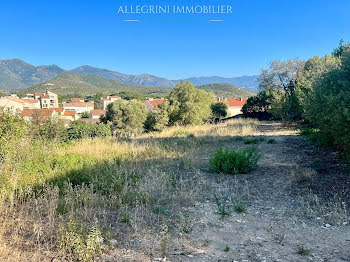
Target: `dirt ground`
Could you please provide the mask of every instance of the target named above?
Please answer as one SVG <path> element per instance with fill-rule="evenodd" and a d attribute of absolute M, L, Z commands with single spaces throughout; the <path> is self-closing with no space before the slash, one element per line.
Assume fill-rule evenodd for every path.
<path fill-rule="evenodd" d="M 211 185 L 211 190 L 207 191 L 201 200 L 185 210 L 191 220 L 191 233 L 178 239 L 172 239 L 167 258 L 153 258 L 157 261 L 232 261 L 247 262 L 322 261 L 326 262 L 350 261 L 350 232 L 348 211 L 350 207 L 350 176 L 336 153 L 328 151 L 306 141 L 305 137 L 298 135 L 294 127 L 284 127 L 278 123 L 260 123 L 255 138 L 263 138 L 257 145 L 261 157 L 255 170 L 249 174 L 233 176 L 227 175 L 216 177 L 205 169 L 201 169 L 201 175 L 206 182 Z M 137 252 L 137 248 L 112 251 L 98 260 L 107 261 L 150 261 L 149 257 Z M 217 203 L 213 199 L 215 194 L 229 214 L 222 218 L 218 213 Z M 237 213 L 234 208 L 237 203 L 244 203 L 247 212 Z M 208 161 L 209 155 L 199 154 L 204 166 Z M 233 142 L 225 146 L 239 147 L 239 142 Z"/>

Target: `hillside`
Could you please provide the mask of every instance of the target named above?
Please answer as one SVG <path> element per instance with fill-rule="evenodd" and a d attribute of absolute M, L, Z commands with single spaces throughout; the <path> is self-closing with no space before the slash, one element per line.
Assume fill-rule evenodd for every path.
<path fill-rule="evenodd" d="M 152 75 L 147 74 L 137 75 L 131 75 L 123 74 L 118 72 L 105 69 L 98 68 L 86 65 L 87 66 L 81 66 L 70 71 L 78 74 L 94 74 L 107 79 L 117 80 L 125 83 L 130 84 L 150 86 L 155 86 L 174 87 L 175 83 L 173 81 L 163 78 Z"/>
<path fill-rule="evenodd" d="M 232 84 L 224 83 L 213 83 L 215 84 L 210 84 L 197 86 L 197 88 L 208 91 L 210 91 L 214 92 L 217 96 L 222 97 L 232 97 L 230 98 L 242 97 L 246 98 L 254 95 L 254 93 L 250 92 L 247 90 L 239 87 Z"/>
<path fill-rule="evenodd" d="M 19 59 L 10 59 L 8 60 L 0 60 L 0 90 L 8 91 L 24 89 L 25 88 L 46 81 L 50 80 L 63 71 L 64 70 L 55 65 L 39 66 L 34 66 L 23 61 Z"/>
<path fill-rule="evenodd" d="M 190 81 L 195 85 L 204 85 L 214 83 L 229 83 L 238 86 L 242 88 L 248 89 L 254 91 L 258 91 L 258 87 L 257 76 L 255 75 L 251 76 L 245 76 L 229 78 L 216 76 L 210 77 L 194 77 L 185 79 L 186 81 Z M 177 82 L 180 80 L 174 80 Z"/>
<path fill-rule="evenodd" d="M 73 95 L 77 94 L 82 95 L 92 95 L 101 92 L 106 94 L 117 93 L 115 92 L 126 91 L 137 92 L 145 94 L 151 94 L 156 93 L 165 94 L 169 94 L 172 88 L 160 87 L 138 86 L 139 85 L 126 84 L 116 80 L 106 79 L 101 77 L 97 75 L 87 75 L 75 74 L 71 72 L 64 71 L 51 80 L 31 87 L 22 91 L 27 93 L 40 92 L 47 90 L 47 89 L 60 95 Z"/>

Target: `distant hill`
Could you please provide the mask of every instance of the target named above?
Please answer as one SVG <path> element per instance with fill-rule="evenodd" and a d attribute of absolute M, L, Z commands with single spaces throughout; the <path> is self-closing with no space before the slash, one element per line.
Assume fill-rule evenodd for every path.
<path fill-rule="evenodd" d="M 226 83 L 213 83 L 215 84 L 211 84 L 196 86 L 197 88 L 205 90 L 214 92 L 217 96 L 221 97 L 236 98 L 241 97 L 246 98 L 254 95 L 254 93 L 250 92 L 245 89 L 239 87 L 232 84 Z"/>
<path fill-rule="evenodd" d="M 0 91 L 17 91 L 52 80 L 65 70 L 56 65 L 51 65 L 35 66 L 18 59 L 9 59 L 7 60 L 0 60 Z M 86 82 L 98 88 L 104 88 L 105 85 L 110 86 L 115 84 L 115 82 L 108 84 L 105 80 L 110 80 L 119 81 L 118 86 L 124 83 L 124 87 L 135 88 L 135 86 L 146 86 L 145 90 L 149 89 L 149 87 L 174 87 L 174 85 L 181 80 L 172 80 L 148 74 L 136 75 L 129 75 L 114 71 L 94 67 L 85 65 L 85 66 L 78 67 L 68 72 L 81 75 L 87 81 L 86 75 L 95 75 L 104 79 L 104 83 L 99 86 L 97 83 Z M 256 80 L 257 76 L 247 76 L 228 78 L 215 76 L 213 77 L 196 77 L 185 79 L 187 81 L 191 81 L 195 86 L 216 83 L 228 83 L 247 89 L 256 91 L 258 85 L 255 80 Z M 71 77 L 64 77 L 60 76 L 59 78 L 63 85 L 68 85 L 67 81 L 72 81 Z M 79 89 L 76 82 L 73 89 Z M 62 78 L 67 78 L 64 83 L 63 82 Z M 89 88 L 93 91 L 93 86 Z M 63 75 L 67 76 L 67 72 Z"/>
<path fill-rule="evenodd" d="M 170 93 L 172 89 L 165 87 L 155 87 L 134 85 L 130 84 L 126 84 L 116 80 L 106 79 L 101 77 L 97 75 L 88 75 L 76 74 L 68 71 L 64 71 L 53 79 L 49 81 L 39 84 L 23 90 L 23 93 L 27 93 L 42 92 L 49 90 L 56 93 L 60 95 L 78 95 L 82 96 L 93 95 L 99 92 L 110 94 L 122 91 L 126 91 L 137 92 L 145 94 L 163 94 L 165 95 Z"/>
<path fill-rule="evenodd" d="M 107 79 L 117 80 L 125 83 L 138 85 L 153 86 L 173 87 L 176 85 L 173 81 L 163 78 L 152 75 L 147 74 L 137 75 L 129 75 L 110 70 L 97 68 L 86 65 L 87 66 L 81 66 L 70 71 L 78 74 L 95 74 Z"/>
<path fill-rule="evenodd" d="M 243 88 L 248 89 L 253 91 L 257 91 L 258 90 L 257 75 L 252 75 L 254 76 L 245 76 L 229 78 L 221 77 L 217 76 L 209 77 L 198 77 L 188 78 L 184 80 L 186 81 L 190 81 L 195 85 L 199 86 L 200 85 L 204 85 L 214 83 L 229 83 L 237 86 Z M 181 80 L 175 80 L 175 82 L 179 82 Z"/>
<path fill-rule="evenodd" d="M 33 85 L 46 81 L 50 80 L 63 71 L 63 69 L 55 65 L 34 66 L 23 61 L 19 59 L 9 59 L 7 60 L 0 60 L 0 90 L 11 91 L 16 90 L 20 90 Z"/>

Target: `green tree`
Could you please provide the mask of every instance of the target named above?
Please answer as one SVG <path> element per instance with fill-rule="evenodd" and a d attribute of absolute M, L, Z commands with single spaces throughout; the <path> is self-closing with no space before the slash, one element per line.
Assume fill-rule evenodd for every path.
<path fill-rule="evenodd" d="M 107 112 L 105 117 L 101 116 L 101 121 L 105 123 L 111 122 L 112 126 L 112 130 L 116 133 L 141 133 L 144 129 L 144 124 L 147 118 L 148 111 L 145 106 L 142 102 L 136 100 L 126 101 L 121 99 L 111 103 L 107 107 Z"/>
<path fill-rule="evenodd" d="M 270 93 L 273 91 L 268 91 L 263 90 L 265 91 L 261 91 L 255 96 L 248 98 L 247 103 L 243 106 L 242 111 L 244 116 L 246 117 L 253 118 L 257 118 L 261 120 L 266 120 L 272 118 L 272 114 L 269 112 L 271 108 L 271 100 L 274 96 Z"/>
<path fill-rule="evenodd" d="M 149 112 L 147 119 L 145 123 L 145 129 L 148 131 L 160 131 L 164 129 L 169 123 L 169 115 L 168 111 L 169 107 L 169 103 L 170 102 L 166 101 L 158 107 L 156 108 L 154 112 Z"/>
<path fill-rule="evenodd" d="M 133 99 L 137 100 L 142 101 L 144 97 L 143 96 L 141 93 L 125 91 L 122 91 L 116 94 L 122 98 L 122 99 L 129 100 L 135 100 Z"/>
<path fill-rule="evenodd" d="M 89 118 L 90 117 L 90 113 L 87 111 L 86 111 L 81 114 L 81 118 Z"/>
<path fill-rule="evenodd" d="M 204 121 L 209 119 L 211 115 L 211 105 L 214 101 L 214 94 L 207 92 L 203 90 L 196 89 L 192 83 L 188 81 L 189 82 L 182 81 L 181 83 L 177 83 L 177 87 L 171 92 L 169 101 L 170 100 L 168 112 L 169 112 L 169 121 L 170 125 L 185 125 L 200 124 Z"/>
<path fill-rule="evenodd" d="M 214 119 L 219 119 L 223 118 L 227 116 L 228 105 L 226 103 L 220 102 L 215 102 L 217 103 L 213 103 L 211 106 L 212 115 Z"/>

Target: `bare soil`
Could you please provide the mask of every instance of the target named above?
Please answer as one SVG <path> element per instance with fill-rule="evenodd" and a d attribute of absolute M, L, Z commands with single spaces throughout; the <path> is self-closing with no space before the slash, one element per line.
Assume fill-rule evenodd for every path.
<path fill-rule="evenodd" d="M 278 123 L 260 123 L 254 138 L 263 138 L 257 145 L 261 158 L 256 169 L 249 174 L 216 176 L 207 170 L 209 155 L 216 150 L 216 144 L 203 154 L 199 153 L 199 161 L 195 168 L 201 171 L 200 175 L 207 186 L 200 201 L 196 201 L 192 206 L 184 208 L 183 212 L 191 218 L 191 232 L 169 242 L 167 258 L 153 258 L 158 261 L 231 261 L 250 262 L 319 261 L 330 262 L 350 261 L 350 238 L 349 215 L 347 211 L 350 207 L 350 177 L 338 154 L 326 150 L 306 141 L 305 137 L 298 135 L 295 127 L 286 127 Z M 99 259 L 106 261 L 150 261 L 150 257 L 138 252 L 136 247 L 112 252 Z M 213 195 L 216 195 L 230 214 L 221 218 Z M 233 141 L 222 144 L 224 146 L 238 148 L 246 146 L 242 141 Z M 243 203 L 247 208 L 246 212 L 240 213 L 235 212 L 234 207 L 238 202 Z"/>

